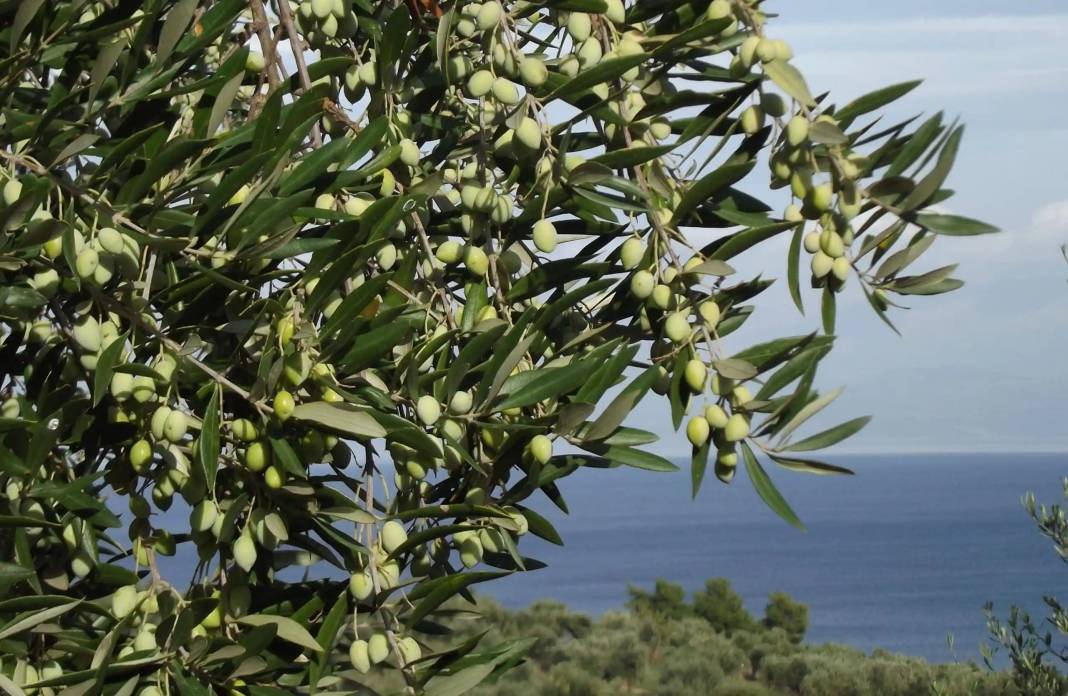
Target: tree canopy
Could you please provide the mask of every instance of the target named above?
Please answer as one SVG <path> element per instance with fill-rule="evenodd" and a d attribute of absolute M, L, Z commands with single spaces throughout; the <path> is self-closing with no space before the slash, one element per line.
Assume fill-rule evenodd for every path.
<path fill-rule="evenodd" d="M 890 123 L 879 112 L 917 83 L 882 88 L 843 104 L 809 87 L 760 4 L 751 0 L 548 0 L 541 2 L 170 0 L 8 0 L 0 3 L 0 394 L 0 647 L 0 690 L 17 694 L 36 688 L 64 694 L 366 693 L 363 675 L 373 669 L 399 669 L 410 693 L 456 694 L 520 661 L 530 642 L 462 640 L 430 653 L 442 604 L 475 584 L 541 566 L 519 550 L 525 534 L 561 542 L 537 507 L 565 504 L 566 477 L 582 467 L 678 468 L 651 448 L 656 436 L 627 419 L 641 400 L 658 397 L 692 445 L 691 486 L 696 497 L 708 467 L 727 485 L 742 467 L 763 500 L 789 523 L 802 525 L 771 479 L 769 465 L 818 474 L 850 473 L 808 455 L 856 433 L 868 420 L 861 416 L 805 436 L 800 429 L 840 393 L 816 389 L 816 369 L 833 346 L 839 294 L 860 292 L 885 321 L 902 302 L 957 289 L 953 266 L 914 269 L 937 238 L 991 232 L 984 223 L 938 211 L 963 130 L 941 114 Z M 813 333 L 749 345 L 744 331 L 772 277 L 736 273 L 735 258 L 790 239 L 780 267 L 796 307 L 819 307 Z M 161 572 L 161 557 L 191 559 L 182 579 Z"/>

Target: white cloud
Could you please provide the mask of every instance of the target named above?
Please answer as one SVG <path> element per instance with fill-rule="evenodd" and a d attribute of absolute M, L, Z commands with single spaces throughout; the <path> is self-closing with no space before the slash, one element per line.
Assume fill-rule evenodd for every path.
<path fill-rule="evenodd" d="M 949 16 L 914 18 L 887 21 L 882 19 L 862 21 L 825 21 L 809 23 L 801 22 L 783 22 L 778 28 L 792 33 L 847 35 L 853 35 L 867 40 L 874 34 L 890 34 L 898 37 L 921 34 L 981 34 L 984 41 L 989 42 L 994 36 L 1001 37 L 1010 34 L 1026 34 L 1032 39 L 1042 36 L 1063 39 L 1068 29 L 1068 14 L 1058 13 L 1041 15 L 1009 15 Z"/>
<path fill-rule="evenodd" d="M 1034 212 L 1031 223 L 1038 234 L 1063 236 L 1068 235 L 1068 200 L 1061 200 L 1044 205 Z M 1068 237 L 1063 240 L 1068 243 Z"/>

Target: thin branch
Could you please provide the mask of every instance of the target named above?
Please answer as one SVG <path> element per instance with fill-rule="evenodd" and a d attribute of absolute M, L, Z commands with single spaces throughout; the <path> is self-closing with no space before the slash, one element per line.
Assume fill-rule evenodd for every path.
<path fill-rule="evenodd" d="M 298 72 L 303 91 L 309 90 L 311 86 L 311 80 L 303 54 L 303 43 L 295 27 L 290 9 L 287 0 L 279 0 L 278 5 L 280 18 L 290 42 L 293 55 L 298 68 Z M 317 122 L 312 128 L 312 136 L 314 147 L 321 147 L 322 139 Z"/>

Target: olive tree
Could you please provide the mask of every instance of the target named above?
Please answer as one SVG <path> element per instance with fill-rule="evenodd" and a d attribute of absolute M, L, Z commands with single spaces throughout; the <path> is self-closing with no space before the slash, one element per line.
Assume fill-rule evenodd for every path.
<path fill-rule="evenodd" d="M 3 403 L 0 424 L 0 690 L 10 693 L 366 693 L 367 673 L 392 674 L 404 692 L 458 693 L 520 661 L 527 642 L 491 645 L 468 639 L 434 655 L 425 649 L 445 601 L 479 583 L 542 565 L 519 550 L 526 534 L 561 542 L 537 508 L 552 503 L 566 510 L 564 478 L 581 467 L 677 469 L 649 448 L 656 438 L 627 418 L 642 400 L 659 397 L 693 446 L 692 485 L 695 496 L 708 468 L 726 485 L 741 467 L 766 503 L 795 526 L 801 523 L 770 480 L 768 465 L 821 474 L 849 473 L 805 455 L 859 431 L 863 417 L 803 437 L 798 430 L 839 393 L 816 390 L 815 370 L 834 342 L 836 300 L 842 292 L 862 293 L 886 321 L 903 297 L 954 291 L 953 266 L 910 272 L 939 236 L 989 233 L 986 224 L 936 211 L 963 132 L 940 116 L 891 124 L 877 114 L 916 83 L 882 88 L 843 105 L 811 91 L 757 0 L 547 0 L 540 2 L 169 0 L 10 0 L 0 3 L 0 387 Z M 731 260 L 781 241 L 787 288 L 798 308 L 817 301 L 822 319 L 811 333 L 747 346 L 743 330 L 772 279 L 736 274 Z"/>

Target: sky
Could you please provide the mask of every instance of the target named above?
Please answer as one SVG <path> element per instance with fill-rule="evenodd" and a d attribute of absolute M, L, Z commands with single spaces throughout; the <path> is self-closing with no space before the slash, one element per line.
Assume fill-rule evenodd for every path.
<path fill-rule="evenodd" d="M 907 302 L 915 308 L 893 315 L 902 337 L 891 332 L 874 316 L 855 284 L 840 298 L 837 348 L 823 364 L 818 384 L 825 390 L 844 384 L 846 391 L 809 431 L 861 414 L 875 416 L 867 430 L 838 447 L 838 452 L 1029 451 L 1068 451 L 1068 268 L 1059 246 L 1068 243 L 1068 176 L 1063 165 L 1068 152 L 1068 3 L 1046 0 L 1029 0 L 1025 3 L 899 0 L 893 3 L 822 0 L 800 3 L 771 0 L 765 8 L 782 15 L 768 23 L 768 35 L 789 41 L 814 93 L 828 90 L 839 105 L 876 87 L 921 78 L 925 83 L 892 108 L 889 116 L 905 117 L 920 112 L 960 116 L 967 127 L 957 163 L 947 185 L 958 193 L 943 205 L 947 211 L 982 219 L 1003 229 L 1002 234 L 981 238 L 940 238 L 915 271 L 960 261 L 958 274 L 967 284 L 957 293 Z M 809 316 L 799 318 L 781 281 L 759 306 L 752 325 L 727 340 L 734 351 L 759 340 L 810 331 L 818 326 L 818 296 L 808 294 Z M 665 439 L 658 445 L 664 454 L 682 454 L 688 447 L 682 435 L 671 434 L 663 402 L 643 404 L 635 420 L 653 424 Z M 735 266 L 741 272 L 762 270 L 783 279 L 787 239 L 779 246 L 768 244 Z"/>

